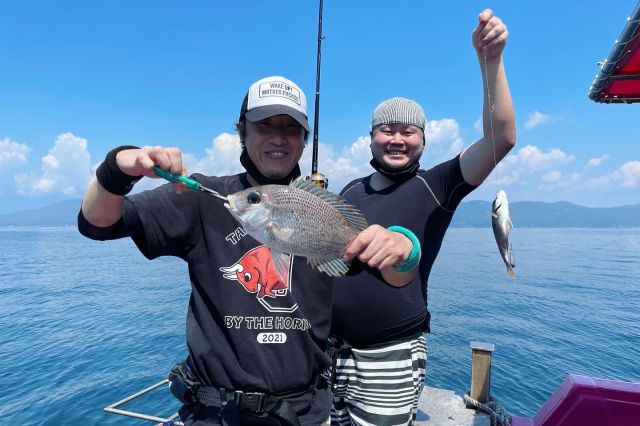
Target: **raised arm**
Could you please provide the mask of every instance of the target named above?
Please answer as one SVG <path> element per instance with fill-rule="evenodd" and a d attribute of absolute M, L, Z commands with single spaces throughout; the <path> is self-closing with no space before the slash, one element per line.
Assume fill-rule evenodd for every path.
<path fill-rule="evenodd" d="M 171 172 L 185 175 L 186 171 L 183 166 L 180 150 L 176 148 L 146 147 L 131 149 L 115 150 L 110 153 L 101 167 L 106 167 L 97 172 L 101 179 L 93 179 L 86 191 L 82 203 L 82 214 L 89 223 L 97 227 L 107 227 L 116 223 L 122 216 L 123 201 L 124 195 L 115 194 L 126 192 L 125 188 L 128 183 L 133 183 L 143 176 L 157 178 L 152 168 L 156 165 Z M 105 186 L 110 187 L 113 192 L 108 191 Z M 98 181 L 103 181 L 104 185 Z"/>
<path fill-rule="evenodd" d="M 462 152 L 460 160 L 462 175 L 467 183 L 474 185 L 480 185 L 494 168 L 496 163 L 506 156 L 516 142 L 515 115 L 504 66 L 502 54 L 508 38 L 508 31 L 506 25 L 489 9 L 485 9 L 478 17 L 479 22 L 472 34 L 472 43 L 477 54 L 482 75 L 484 96 L 483 115 L 483 137 Z"/>

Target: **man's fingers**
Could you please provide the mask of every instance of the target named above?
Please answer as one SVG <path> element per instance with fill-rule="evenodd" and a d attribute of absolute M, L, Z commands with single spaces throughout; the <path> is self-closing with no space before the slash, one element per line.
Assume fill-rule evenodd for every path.
<path fill-rule="evenodd" d="M 479 25 L 481 26 L 489 21 L 493 15 L 493 13 L 491 9 L 485 9 L 480 13 L 478 17 L 479 21 Z"/>
<path fill-rule="evenodd" d="M 180 150 L 177 148 L 167 148 L 166 151 L 169 157 L 171 164 L 171 172 L 174 173 L 184 175 L 183 172 L 184 171 L 183 166 L 181 154 Z"/>
<path fill-rule="evenodd" d="M 503 33 L 506 32 L 506 27 L 500 18 L 493 15 L 493 12 L 489 9 L 487 9 L 479 14 L 479 22 L 472 34 L 472 38 L 474 42 L 474 46 L 479 50 L 482 50 L 495 39 L 501 38 Z"/>
<path fill-rule="evenodd" d="M 368 230 L 364 230 L 355 238 L 347 248 L 343 256 L 343 260 L 346 262 L 350 261 L 360 253 L 368 244 L 369 238 L 366 232 Z"/>
<path fill-rule="evenodd" d="M 140 169 L 140 172 L 137 174 L 142 174 L 149 177 L 156 177 L 155 173 L 153 172 L 153 168 L 155 164 L 153 159 L 149 157 L 146 153 L 141 152 L 137 157 L 135 161 L 136 161 L 136 168 Z"/>
<path fill-rule="evenodd" d="M 498 36 L 491 40 L 485 45 L 485 49 L 494 47 L 499 45 L 505 43 L 508 37 L 508 33 L 505 28 L 505 30 L 501 32 Z"/>
<path fill-rule="evenodd" d="M 185 176 L 186 172 L 183 166 L 181 154 L 180 150 L 177 148 L 166 148 L 159 146 L 154 147 L 146 147 L 142 149 L 137 159 L 138 165 L 144 168 L 146 174 L 155 177 L 153 173 L 153 167 L 157 166 L 172 173 Z"/>
<path fill-rule="evenodd" d="M 396 262 L 393 261 L 394 257 L 390 253 L 382 252 L 378 252 L 373 254 L 367 263 L 370 267 L 375 268 L 382 269 L 387 266 L 390 266 Z"/>
<path fill-rule="evenodd" d="M 383 242 L 376 238 L 373 238 L 369 243 L 358 255 L 359 260 L 367 264 L 372 267 L 376 267 L 379 262 L 378 258 L 379 259 L 384 256 L 384 247 Z"/>
<path fill-rule="evenodd" d="M 476 40 L 482 39 L 486 33 L 485 31 L 493 15 L 491 9 L 487 9 L 478 15 L 478 23 L 477 27 L 473 30 L 473 38 Z"/>
<path fill-rule="evenodd" d="M 358 258 L 364 262 L 369 259 L 377 248 L 374 243 L 373 247 L 371 243 L 375 241 L 377 233 L 383 228 L 378 225 L 372 225 L 359 233 L 352 243 L 347 248 L 342 259 L 346 262 L 351 261 L 354 257 L 358 256 Z"/>
<path fill-rule="evenodd" d="M 497 38 L 493 40 L 482 48 L 481 51 L 484 56 L 491 59 L 495 58 L 500 55 L 505 47 L 507 42 L 508 34 L 505 32 Z"/>
<path fill-rule="evenodd" d="M 506 28 L 506 27 L 499 18 L 495 17 L 478 31 L 476 35 L 476 40 L 480 43 L 485 43 L 499 36 Z"/>

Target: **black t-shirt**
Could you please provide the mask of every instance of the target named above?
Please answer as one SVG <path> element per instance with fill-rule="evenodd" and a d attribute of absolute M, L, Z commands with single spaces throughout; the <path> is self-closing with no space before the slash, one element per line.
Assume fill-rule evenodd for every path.
<path fill-rule="evenodd" d="M 365 267 L 363 272 L 353 276 L 343 277 L 335 280 L 332 326 L 332 333 L 343 338 L 355 347 L 372 347 L 417 336 L 428 326 L 427 285 L 429 274 L 455 210 L 461 200 L 475 188 L 463 180 L 458 156 L 427 171 L 419 170 L 416 176 L 406 181 L 394 184 L 380 191 L 373 190 L 370 185 L 371 176 L 353 181 L 343 189 L 342 195 L 350 203 L 360 208 L 369 223 L 383 226 L 400 225 L 414 232 L 421 242 L 422 254 L 418 273 L 410 283 L 400 288 L 386 284 L 377 269 Z"/>
<path fill-rule="evenodd" d="M 167 255 L 176 256 L 188 262 L 191 290 L 186 325 L 186 335 L 190 366 L 197 377 L 205 385 L 250 391 L 282 392 L 304 388 L 330 364 L 325 352 L 330 323 L 330 306 L 333 288 L 329 277 L 311 269 L 304 258 L 294 257 L 288 283 L 283 283 L 273 268 L 268 249 L 245 233 L 220 200 L 205 193 L 189 192 L 177 195 L 171 183 L 156 189 L 128 197 L 131 203 L 125 203 L 124 215 L 130 234 L 143 254 L 150 259 Z M 246 174 L 224 177 L 207 177 L 196 174 L 194 178 L 206 186 L 226 195 L 248 188 Z"/>

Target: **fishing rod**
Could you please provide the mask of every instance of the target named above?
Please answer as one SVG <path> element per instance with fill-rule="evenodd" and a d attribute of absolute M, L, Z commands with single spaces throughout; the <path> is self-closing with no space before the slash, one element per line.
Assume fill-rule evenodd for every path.
<path fill-rule="evenodd" d="M 328 178 L 317 170 L 318 158 L 318 138 L 319 116 L 320 92 L 320 80 L 321 58 L 321 43 L 324 38 L 322 32 L 323 0 L 319 0 L 318 28 L 317 47 L 316 87 L 315 98 L 315 110 L 312 149 L 312 165 L 310 179 L 314 184 L 326 189 L 328 186 Z"/>

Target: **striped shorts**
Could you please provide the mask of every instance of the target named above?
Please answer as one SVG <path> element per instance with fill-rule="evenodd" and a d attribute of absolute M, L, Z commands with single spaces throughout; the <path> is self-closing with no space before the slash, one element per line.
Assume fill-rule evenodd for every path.
<path fill-rule="evenodd" d="M 415 421 L 419 397 L 424 385 L 426 370 L 427 348 L 424 335 L 413 340 L 373 349 L 358 349 L 346 346 L 340 349 L 335 362 L 334 391 L 333 405 L 331 411 L 331 425 L 370 425 L 374 426 L 397 425 L 412 425 Z"/>

